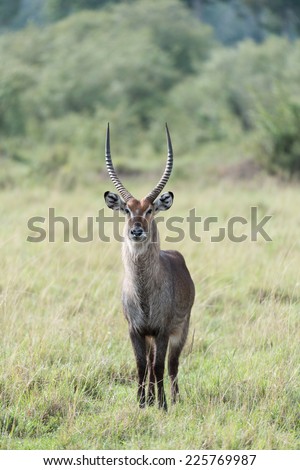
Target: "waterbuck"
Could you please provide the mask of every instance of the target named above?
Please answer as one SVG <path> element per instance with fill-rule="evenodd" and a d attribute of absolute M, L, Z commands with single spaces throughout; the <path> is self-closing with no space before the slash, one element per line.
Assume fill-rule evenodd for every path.
<path fill-rule="evenodd" d="M 171 174 L 173 163 L 172 143 L 167 125 L 166 129 L 168 152 L 165 170 L 159 182 L 147 196 L 140 200 L 133 197 L 123 185 L 116 173 L 112 161 L 110 149 L 110 133 L 108 124 L 106 138 L 105 153 L 107 170 L 111 179 L 121 196 L 109 191 L 104 193 L 105 202 L 110 209 L 120 211 L 126 215 L 126 219 L 122 251 L 125 274 L 122 295 L 123 311 L 129 325 L 129 332 L 136 359 L 138 375 L 138 398 L 140 407 L 155 404 L 155 381 L 157 385 L 158 401 L 159 407 L 168 410 L 163 383 L 165 357 L 169 344 L 168 367 L 171 384 L 171 393 L 172 403 L 175 403 L 179 392 L 177 376 L 178 372 L 179 357 L 186 340 L 188 332 L 190 315 L 195 293 L 194 285 L 182 255 L 178 251 L 168 250 L 160 250 L 159 236 L 154 216 L 160 211 L 168 210 L 173 204 L 173 192 L 166 192 L 159 197 Z M 145 387 L 148 372 L 149 382 L 147 398 Z"/>

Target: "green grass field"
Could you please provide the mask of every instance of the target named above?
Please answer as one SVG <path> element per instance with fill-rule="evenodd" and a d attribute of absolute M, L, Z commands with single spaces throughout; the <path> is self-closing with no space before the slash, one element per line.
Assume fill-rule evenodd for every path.
<path fill-rule="evenodd" d="M 28 189 L 9 189 L 1 193 L 1 244 L 0 295 L 1 315 L 0 448 L 6 449 L 300 449 L 299 311 L 300 293 L 299 187 L 263 178 L 250 181 L 235 181 L 223 179 L 205 185 L 195 179 L 190 182 L 170 182 L 168 188 L 175 192 L 175 202 L 168 215 L 186 216 L 190 208 L 195 207 L 198 215 L 219 217 L 221 226 L 232 216 L 239 215 L 249 218 L 250 206 L 258 206 L 260 215 L 274 215 L 266 227 L 273 241 L 267 243 L 259 237 L 257 242 L 234 243 L 227 239 L 220 243 L 211 243 L 206 232 L 201 244 L 193 242 L 188 238 L 177 244 L 163 241 L 166 232 L 161 228 L 162 246 L 182 250 L 196 285 L 196 299 L 192 314 L 189 338 L 181 358 L 179 382 L 181 389 L 182 401 L 165 413 L 155 408 L 140 410 L 136 402 L 135 364 L 120 301 L 122 270 L 119 242 L 104 243 L 95 238 L 91 243 L 63 242 L 62 231 L 58 229 L 56 242 L 30 243 L 25 240 L 29 234 L 26 220 L 35 215 L 47 216 L 48 207 L 55 207 L 57 214 L 67 217 L 78 216 L 83 236 L 86 216 L 95 216 L 104 205 L 102 192 L 112 187 L 109 181 L 67 192 L 39 187 Z M 139 180 L 129 179 L 128 187 L 139 196 L 149 189 Z M 170 403 L 169 382 L 167 378 L 167 397 Z"/>

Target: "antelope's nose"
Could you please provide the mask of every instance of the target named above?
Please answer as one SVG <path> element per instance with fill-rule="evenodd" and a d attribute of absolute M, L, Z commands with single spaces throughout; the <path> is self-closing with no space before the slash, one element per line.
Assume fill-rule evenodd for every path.
<path fill-rule="evenodd" d="M 131 229 L 131 232 L 132 236 L 136 237 L 136 238 L 140 237 L 143 233 L 143 229 L 139 226 L 135 226 L 135 227 Z"/>

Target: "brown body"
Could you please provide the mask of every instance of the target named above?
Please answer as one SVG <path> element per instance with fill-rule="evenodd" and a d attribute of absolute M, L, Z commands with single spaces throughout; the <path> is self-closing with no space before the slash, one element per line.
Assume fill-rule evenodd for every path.
<path fill-rule="evenodd" d="M 105 200 L 108 207 L 121 211 L 127 215 L 122 253 L 125 274 L 124 278 L 122 298 L 124 313 L 129 325 L 129 333 L 135 354 L 139 380 L 138 397 L 141 408 L 145 406 L 146 402 L 150 405 L 155 402 L 155 382 L 157 386 L 159 407 L 167 409 L 167 404 L 165 396 L 163 382 L 165 358 L 169 346 L 168 368 L 171 381 L 172 402 L 175 403 L 179 391 L 177 380 L 179 357 L 187 337 L 191 310 L 194 300 L 195 291 L 193 282 L 187 268 L 183 257 L 179 252 L 171 250 L 160 250 L 159 236 L 154 218 L 155 214 L 162 210 L 166 210 L 170 208 L 173 202 L 173 195 L 170 191 L 156 199 L 157 187 L 147 197 L 139 201 L 132 197 L 130 193 L 122 199 L 116 193 L 105 192 Z M 149 379 L 148 396 L 145 390 L 147 375 Z"/>

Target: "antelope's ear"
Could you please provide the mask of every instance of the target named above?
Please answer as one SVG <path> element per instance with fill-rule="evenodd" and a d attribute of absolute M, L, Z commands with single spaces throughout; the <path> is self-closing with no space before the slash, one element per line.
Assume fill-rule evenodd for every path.
<path fill-rule="evenodd" d="M 154 208 L 155 212 L 168 210 L 171 207 L 173 203 L 174 195 L 172 192 L 165 192 L 167 193 L 163 193 L 154 203 Z"/>
<path fill-rule="evenodd" d="M 125 202 L 115 193 L 108 191 L 107 190 L 104 194 L 105 203 L 110 209 L 124 211 L 126 206 Z"/>

